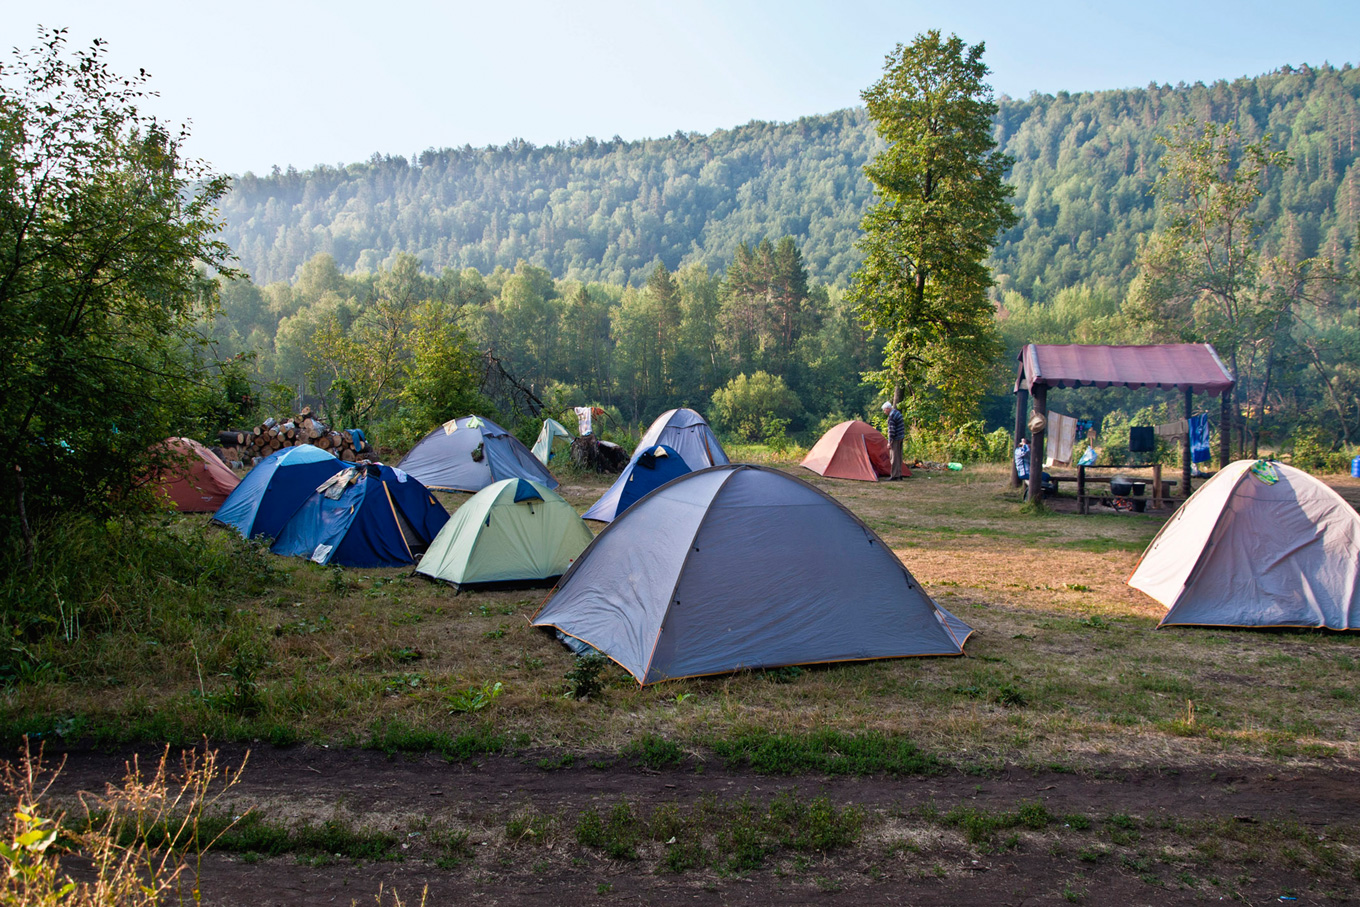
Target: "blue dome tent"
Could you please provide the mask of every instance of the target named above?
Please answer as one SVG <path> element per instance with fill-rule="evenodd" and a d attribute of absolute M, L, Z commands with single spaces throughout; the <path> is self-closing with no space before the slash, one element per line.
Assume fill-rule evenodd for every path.
<path fill-rule="evenodd" d="M 607 523 L 615 519 L 641 498 L 670 481 L 692 471 L 680 454 L 672 448 L 661 445 L 640 449 L 613 484 L 591 508 L 584 514 L 583 518 Z"/>
<path fill-rule="evenodd" d="M 398 469 L 370 462 L 338 474 L 304 501 L 279 535 L 271 550 L 279 555 L 307 557 L 318 563 L 364 568 L 399 566 L 413 564 L 416 554 L 423 552 L 450 517 L 423 484 Z"/>
<path fill-rule="evenodd" d="M 234 528 L 246 538 L 275 537 L 302 503 L 323 482 L 347 468 L 347 464 L 328 452 L 310 445 L 298 445 L 276 451 L 256 464 L 231 493 L 213 516 L 214 521 Z"/>

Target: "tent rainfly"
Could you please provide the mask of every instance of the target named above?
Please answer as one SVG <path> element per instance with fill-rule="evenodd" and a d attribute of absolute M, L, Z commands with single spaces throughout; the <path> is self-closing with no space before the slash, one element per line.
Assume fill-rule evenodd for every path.
<path fill-rule="evenodd" d="M 212 512 L 219 509 L 239 483 L 237 476 L 215 455 L 202 444 L 190 438 L 172 437 L 161 443 L 162 451 L 170 455 L 173 461 L 157 474 L 154 483 L 159 493 L 171 508 L 181 512 Z"/>
<path fill-rule="evenodd" d="M 640 499 L 673 479 L 692 471 L 678 452 L 662 444 L 639 451 L 611 486 L 583 516 L 584 519 L 610 522 Z"/>
<path fill-rule="evenodd" d="M 1029 498 L 1036 501 L 1041 493 L 1042 467 L 1045 457 L 1047 394 L 1049 387 L 1114 386 L 1184 391 L 1185 419 L 1191 418 L 1194 392 L 1221 397 L 1221 424 L 1230 425 L 1230 390 L 1236 383 L 1211 344 L 1189 343 L 1133 346 L 1027 344 L 1021 351 L 1015 387 L 1016 403 L 1014 441 L 1018 446 L 1027 425 L 1026 413 L 1031 396 L 1036 417 L 1030 432 Z M 1188 496 L 1191 491 L 1191 456 L 1188 443 L 1183 446 L 1181 491 Z M 1220 443 L 1220 464 L 1227 461 L 1228 431 L 1223 431 Z M 1012 467 L 1012 485 L 1019 485 L 1020 479 Z"/>
<path fill-rule="evenodd" d="M 890 449 L 887 439 L 874 427 L 862 421 L 854 420 L 838 424 L 827 431 L 816 443 L 799 465 L 825 477 L 877 481 L 879 477 L 890 475 Z"/>
<path fill-rule="evenodd" d="M 523 443 L 492 421 L 475 415 L 449 421 L 431 431 L 397 465 L 427 487 L 434 490 L 476 492 L 496 481 L 511 478 L 526 478 L 556 488 L 559 484 Z"/>
<path fill-rule="evenodd" d="M 1345 500 L 1319 480 L 1291 466 L 1263 461 L 1240 460 L 1227 465 L 1205 484 L 1168 520 L 1141 558 L 1128 582 L 1169 608 L 1160 626 L 1201 625 L 1252 627 L 1304 627 L 1349 630 L 1360 629 L 1360 516 Z"/>
<path fill-rule="evenodd" d="M 563 577 L 555 593 L 534 618 L 535 626 L 552 627 L 605 653 L 644 685 L 669 679 L 789 665 L 927 655 L 960 655 L 971 628 L 933 602 L 884 542 L 846 508 L 816 488 L 779 470 L 747 465 L 713 467 L 685 475 L 644 498 L 609 525 Z"/>
<path fill-rule="evenodd" d="M 556 439 L 560 438 L 570 443 L 573 437 L 567 429 L 554 419 L 550 418 L 544 420 L 541 430 L 532 448 L 532 453 L 544 466 L 548 465 L 554 455 L 553 446 Z"/>
<path fill-rule="evenodd" d="M 328 452 L 311 445 L 299 445 L 278 450 L 256 463 L 214 515 L 213 520 L 236 529 L 246 538 L 276 537 L 304 500 L 323 482 L 347 468 L 347 464 Z"/>
<path fill-rule="evenodd" d="M 691 470 L 698 470 L 717 465 L 726 465 L 729 461 L 717 438 L 706 421 L 692 409 L 683 408 L 670 410 L 657 417 L 640 440 L 637 450 L 641 451 L 661 445 L 668 447 L 679 453 Z"/>
<path fill-rule="evenodd" d="M 270 550 L 279 555 L 308 557 L 317 563 L 362 568 L 392 567 L 411 564 L 429 544 L 449 518 L 447 512 L 421 483 L 398 469 L 375 463 L 365 463 L 338 474 L 310 494 L 282 530 Z"/>
<path fill-rule="evenodd" d="M 460 586 L 488 583 L 541 583 L 561 575 L 589 544 L 594 536 L 572 506 L 544 484 L 522 479 L 506 479 L 488 486 L 461 505 L 429 546 L 416 572 Z"/>

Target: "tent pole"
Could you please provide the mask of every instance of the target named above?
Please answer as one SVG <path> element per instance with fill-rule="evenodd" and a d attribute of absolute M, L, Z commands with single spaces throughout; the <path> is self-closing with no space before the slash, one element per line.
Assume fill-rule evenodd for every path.
<path fill-rule="evenodd" d="M 1184 497 L 1188 497 L 1192 494 L 1191 483 L 1192 466 L 1191 459 L 1191 439 L 1187 431 L 1182 450 L 1182 488 Z M 1185 391 L 1185 418 L 1188 423 L 1193 414 L 1193 389 L 1188 387 Z"/>
<path fill-rule="evenodd" d="M 1025 418 L 1029 394 L 1028 390 L 1019 386 L 1016 391 L 1016 404 L 1013 448 L 1018 447 L 1024 436 L 1025 426 Z M 1021 481 L 1012 455 L 1011 460 L 1011 487 L 1019 487 Z"/>
<path fill-rule="evenodd" d="M 1046 396 L 1047 386 L 1041 383 L 1032 385 L 1033 407 L 1035 415 L 1043 415 L 1045 419 L 1045 427 L 1031 432 L 1030 469 L 1027 500 L 1034 502 L 1042 499 L 1042 469 L 1047 417 Z"/>

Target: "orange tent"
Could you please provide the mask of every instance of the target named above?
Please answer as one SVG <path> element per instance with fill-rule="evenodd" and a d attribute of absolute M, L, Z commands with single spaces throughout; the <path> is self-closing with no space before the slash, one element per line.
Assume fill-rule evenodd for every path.
<path fill-rule="evenodd" d="M 172 437 L 162 443 L 175 462 L 161 471 L 157 482 L 158 488 L 171 507 L 182 512 L 213 512 L 219 508 L 239 482 L 235 474 L 215 455 L 200 443 L 188 438 Z"/>
<path fill-rule="evenodd" d="M 854 479 L 868 481 L 877 481 L 878 477 L 890 475 L 890 450 L 888 441 L 879 431 L 865 422 L 855 420 L 841 423 L 828 430 L 811 449 L 800 465 L 826 477 Z"/>

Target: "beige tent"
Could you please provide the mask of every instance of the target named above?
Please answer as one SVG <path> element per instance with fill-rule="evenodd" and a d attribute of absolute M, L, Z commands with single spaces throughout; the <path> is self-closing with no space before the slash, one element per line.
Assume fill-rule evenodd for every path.
<path fill-rule="evenodd" d="M 1360 629 L 1360 515 L 1334 491 L 1305 472 L 1282 464 L 1245 460 L 1231 463 L 1200 488 L 1161 529 L 1127 582 L 1169 608 L 1160 625 L 1202 625 Z"/>

